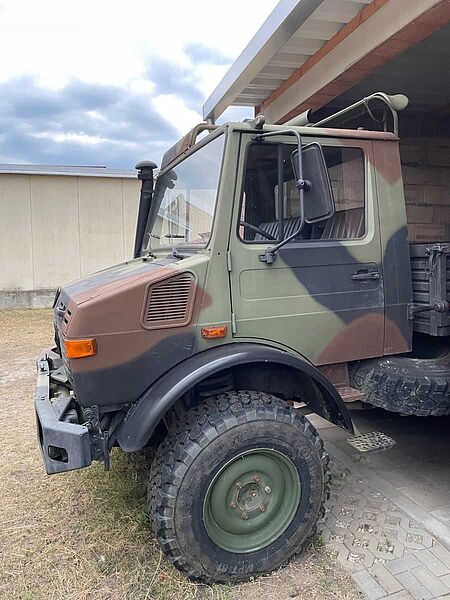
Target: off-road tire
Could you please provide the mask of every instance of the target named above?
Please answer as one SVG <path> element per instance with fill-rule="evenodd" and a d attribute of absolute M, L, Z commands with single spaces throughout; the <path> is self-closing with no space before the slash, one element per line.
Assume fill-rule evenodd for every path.
<path fill-rule="evenodd" d="M 450 414 L 450 351 L 445 348 L 439 350 L 436 357 L 428 358 L 419 358 L 403 355 L 361 361 L 350 367 L 350 379 L 351 385 L 364 393 L 366 402 L 374 406 L 405 415 L 428 416 L 441 416 Z"/>
<path fill-rule="evenodd" d="M 266 393 L 252 391 L 227 392 L 207 399 L 200 405 L 188 411 L 186 416 L 160 446 L 151 469 L 148 491 L 148 508 L 152 526 L 161 547 L 170 561 L 190 578 L 207 582 L 241 581 L 273 570 L 285 564 L 296 554 L 300 552 L 315 534 L 318 522 L 324 515 L 324 501 L 328 497 L 330 480 L 329 458 L 319 434 L 306 418 L 282 400 Z M 261 448 L 282 453 L 294 464 L 301 483 L 301 496 L 292 520 L 280 537 L 262 549 L 243 553 L 230 552 L 216 545 L 208 535 L 204 520 L 204 507 L 205 497 L 215 476 L 239 453 Z"/>

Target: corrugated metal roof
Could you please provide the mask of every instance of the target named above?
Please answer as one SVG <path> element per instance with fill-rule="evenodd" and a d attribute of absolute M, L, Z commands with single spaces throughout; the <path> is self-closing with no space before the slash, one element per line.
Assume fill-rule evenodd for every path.
<path fill-rule="evenodd" d="M 258 106 L 326 43 L 367 6 L 373 0 L 281 0 L 229 70 L 203 106 L 203 118 L 217 118 L 229 105 L 250 106 Z"/>
<path fill-rule="evenodd" d="M 48 175 L 71 176 L 101 177 L 132 178 L 137 179 L 137 172 L 133 169 L 115 169 L 102 166 L 76 166 L 54 165 L 17 164 L 0 164 L 0 174 Z"/>

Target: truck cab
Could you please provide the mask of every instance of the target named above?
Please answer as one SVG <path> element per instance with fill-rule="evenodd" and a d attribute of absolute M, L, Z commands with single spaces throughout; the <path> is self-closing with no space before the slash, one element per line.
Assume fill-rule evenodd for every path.
<path fill-rule="evenodd" d="M 297 405 L 353 432 L 347 404 L 357 400 L 411 414 L 449 414 L 450 397 L 447 386 L 424 388 L 416 372 L 431 367 L 412 355 L 414 335 L 444 343 L 447 331 L 447 245 L 443 243 L 410 244 L 397 132 L 307 124 L 266 125 L 261 117 L 249 122 L 221 125 L 201 124 L 166 154 L 155 181 L 153 162 L 138 165 L 142 186 L 134 258 L 61 288 L 55 299 L 55 345 L 39 356 L 36 407 L 39 438 L 48 474 L 89 466 L 93 460 L 103 460 L 108 467 L 111 448 L 116 445 L 128 452 L 140 450 L 157 437 L 162 440 L 150 476 L 149 511 L 158 539 L 174 564 L 191 576 L 208 581 L 237 580 L 276 568 L 307 542 L 320 515 L 329 484 L 328 459 L 319 436 Z M 440 365 L 445 377 L 450 371 L 446 354 Z"/>

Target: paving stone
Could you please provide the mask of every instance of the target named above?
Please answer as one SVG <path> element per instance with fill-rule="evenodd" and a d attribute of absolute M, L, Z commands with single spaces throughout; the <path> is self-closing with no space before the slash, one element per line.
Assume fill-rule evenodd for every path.
<path fill-rule="evenodd" d="M 424 586 L 418 578 L 411 571 L 407 571 L 398 574 L 397 577 L 400 582 L 404 587 L 412 596 L 416 600 L 433 600 L 434 594 Z"/>
<path fill-rule="evenodd" d="M 365 593 L 369 600 L 379 600 L 385 595 L 385 591 L 379 584 L 376 580 L 368 571 L 365 570 L 354 574 L 353 573 L 352 577 L 359 587 Z"/>
<path fill-rule="evenodd" d="M 421 565 L 420 561 L 412 554 L 411 555 L 396 559 L 386 564 L 387 569 L 394 575 L 410 570 Z"/>
<path fill-rule="evenodd" d="M 428 590 L 432 593 L 433 597 L 440 596 L 450 592 L 450 588 L 441 580 L 432 573 L 426 566 L 421 566 L 416 568 L 411 571 Z"/>
<path fill-rule="evenodd" d="M 436 576 L 441 577 L 445 575 L 450 573 L 450 564 L 446 565 L 438 558 L 428 549 L 425 549 L 415 553 L 416 557 L 418 557 L 420 561 L 432 571 Z"/>
<path fill-rule="evenodd" d="M 395 594 L 383 597 L 381 600 L 414 600 L 413 596 L 410 595 L 406 590 L 402 590 L 402 591 L 395 593 Z"/>
<path fill-rule="evenodd" d="M 348 570 L 359 587 L 370 600 L 435 600 L 438 596 L 450 600 L 450 559 L 450 552 L 430 534 L 420 520 L 422 511 L 410 512 L 407 507 L 401 508 L 388 497 L 389 489 L 381 488 L 377 476 L 370 480 L 356 472 L 351 472 L 352 466 L 345 467 L 336 460 L 332 460 L 333 475 L 331 495 L 326 505 L 326 514 L 319 527 L 328 554 Z"/>
<path fill-rule="evenodd" d="M 440 560 L 445 564 L 443 565 L 449 566 L 450 564 L 450 552 L 441 545 L 443 544 L 437 544 L 430 548 L 431 552 Z"/>
<path fill-rule="evenodd" d="M 432 536 L 423 527 L 419 529 L 418 528 L 414 529 L 406 530 L 401 526 L 398 530 L 398 540 L 406 547 L 411 548 L 414 550 L 421 550 L 432 546 L 434 541 Z"/>
<path fill-rule="evenodd" d="M 372 575 L 383 588 L 387 594 L 393 594 L 402 590 L 402 586 L 399 582 L 386 568 L 383 564 L 378 563 L 369 569 L 370 574 Z"/>

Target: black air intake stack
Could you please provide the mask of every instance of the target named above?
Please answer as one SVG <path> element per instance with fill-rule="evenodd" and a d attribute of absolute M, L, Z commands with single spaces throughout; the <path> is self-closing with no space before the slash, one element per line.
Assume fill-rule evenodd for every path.
<path fill-rule="evenodd" d="M 136 165 L 136 169 L 138 172 L 138 179 L 142 182 L 141 187 L 139 208 L 136 229 L 134 251 L 134 259 L 140 256 L 147 221 L 151 204 L 153 192 L 153 172 L 157 165 L 151 161 L 142 161 Z"/>

